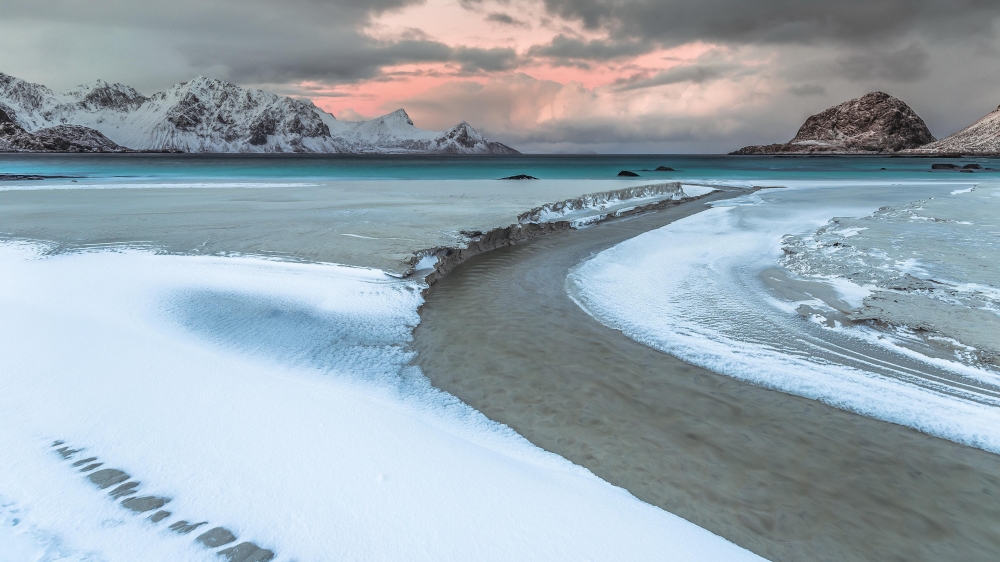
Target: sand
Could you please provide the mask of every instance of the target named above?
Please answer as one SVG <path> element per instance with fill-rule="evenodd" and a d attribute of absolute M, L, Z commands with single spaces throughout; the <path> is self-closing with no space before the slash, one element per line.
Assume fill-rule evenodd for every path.
<path fill-rule="evenodd" d="M 756 387 L 698 368 L 641 345 L 594 321 L 566 296 L 564 284 L 568 270 L 587 257 L 631 237 L 705 208 L 702 201 L 685 203 L 651 214 L 582 230 L 560 232 L 472 258 L 435 283 L 427 293 L 415 337 L 416 363 L 434 383 L 493 419 L 506 424 L 536 444 L 584 466 L 611 483 L 772 560 L 993 560 L 1000 549 L 1000 504 L 990 498 L 1000 496 L 1000 456 L 928 436 L 911 429 L 841 411 L 818 402 Z"/>

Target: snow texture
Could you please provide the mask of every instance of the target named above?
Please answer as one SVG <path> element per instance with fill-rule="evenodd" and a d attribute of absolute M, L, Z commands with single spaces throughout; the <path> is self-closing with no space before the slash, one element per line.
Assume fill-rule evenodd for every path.
<path fill-rule="evenodd" d="M 96 130 L 76 125 L 59 125 L 43 128 L 30 133 L 13 121 L 6 111 L 0 108 L 0 152 L 124 152 L 128 150 L 113 142 Z"/>
<path fill-rule="evenodd" d="M 821 401 L 840 408 L 914 428 L 944 438 L 1000 454 L 1000 401 L 993 390 L 1000 381 L 995 374 L 966 366 L 957 361 L 919 355 L 897 343 L 897 338 L 862 326 L 822 325 L 800 316 L 798 305 L 776 297 L 761 281 L 761 272 L 778 263 L 783 233 L 812 232 L 834 212 L 843 217 L 869 213 L 860 202 L 862 191 L 840 186 L 831 194 L 788 189 L 768 196 L 754 195 L 739 198 L 624 242 L 601 253 L 573 269 L 566 283 L 570 296 L 592 317 L 637 341 L 713 371 L 770 388 Z M 844 299 L 855 305 L 866 296 L 865 288 L 839 282 L 831 287 Z M 868 193 L 867 205 L 877 205 L 878 196 Z M 839 201 L 852 201 L 855 208 L 834 206 Z M 947 194 L 952 188 L 943 185 L 939 190 Z"/>
<path fill-rule="evenodd" d="M 410 153 L 517 154 L 511 147 L 488 140 L 464 121 L 443 133 L 418 129 L 402 109 L 368 121 L 353 122 L 341 121 L 315 106 L 311 101 L 280 96 L 260 90 L 242 88 L 226 82 L 200 76 L 147 97 L 129 86 L 98 81 L 59 94 L 46 87 L 0 73 L 0 109 L 20 127 L 30 132 L 59 125 L 74 125 L 93 129 L 119 145 L 135 150 L 215 153 L 294 152 L 323 153 Z"/>
<path fill-rule="evenodd" d="M 678 200 L 702 196 L 717 190 L 713 187 L 698 185 L 683 185 L 678 182 L 669 182 L 635 186 L 621 189 L 589 194 L 575 198 L 540 206 L 518 215 L 518 222 L 522 224 L 567 221 L 575 228 L 584 227 L 612 217 L 620 216 L 641 206 L 663 201 Z"/>
<path fill-rule="evenodd" d="M 0 389 L 0 540 L 23 558 L 49 560 L 217 560 L 215 553 L 195 545 L 192 536 L 168 532 L 163 525 L 185 517 L 201 517 L 278 553 L 276 560 L 649 560 L 734 561 L 760 558 L 694 525 L 640 501 L 561 458 L 545 452 L 431 386 L 408 362 L 407 342 L 416 323 L 422 285 L 393 278 L 377 270 L 243 258 L 156 255 L 136 250 L 69 253 L 48 256 L 37 246 L 11 243 L 0 246 Z M 122 508 L 51 451 L 53 440 L 64 440 L 142 479 L 144 491 L 169 497 L 173 519 L 155 524 Z"/>
<path fill-rule="evenodd" d="M 957 154 L 980 155 L 993 155 L 1000 154 L 1000 107 L 969 126 L 943 139 L 909 151 L 909 153 L 920 154 Z"/>

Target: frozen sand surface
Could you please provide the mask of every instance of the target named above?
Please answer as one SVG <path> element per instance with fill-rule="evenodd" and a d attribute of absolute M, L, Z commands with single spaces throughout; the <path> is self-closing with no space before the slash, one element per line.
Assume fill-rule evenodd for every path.
<path fill-rule="evenodd" d="M 0 432 L 0 493 L 6 510 L 0 537 L 30 538 L 23 548 L 56 549 L 67 559 L 126 560 L 216 559 L 213 553 L 193 547 L 192 536 L 169 533 L 164 526 L 180 519 L 209 520 L 278 553 L 278 559 L 417 560 L 751 560 L 757 557 L 677 517 L 643 503 L 567 461 L 536 448 L 448 396 L 431 389 L 418 371 L 403 366 L 409 357 L 403 346 L 418 319 L 419 285 L 365 269 L 236 258 L 154 255 L 137 251 L 77 253 L 40 257 L 35 246 L 6 244 L 0 248 L 0 406 L 6 417 Z M 56 438 L 72 443 L 141 479 L 144 493 L 168 496 L 173 517 L 155 526 L 113 503 L 48 448 Z"/>
<path fill-rule="evenodd" d="M 994 197 L 1000 190 L 996 184 L 981 184 L 974 188 L 953 191 L 948 195 L 921 200 L 907 205 L 883 208 L 871 215 L 859 218 L 837 218 L 811 235 L 787 238 L 784 242 L 785 256 L 781 264 L 798 275 L 824 278 L 869 288 L 862 302 L 854 304 L 850 319 L 875 319 L 892 326 L 906 326 L 919 332 L 906 343 L 923 352 L 984 369 L 1000 367 L 1000 268 L 995 265 L 1000 248 L 1000 198 Z M 958 345 L 945 345 L 945 340 L 955 341 Z"/>

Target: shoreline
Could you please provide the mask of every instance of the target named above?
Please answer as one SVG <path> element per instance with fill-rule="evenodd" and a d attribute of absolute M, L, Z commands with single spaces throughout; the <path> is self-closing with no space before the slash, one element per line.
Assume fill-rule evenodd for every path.
<path fill-rule="evenodd" d="M 932 560 L 944 558 L 988 561 L 1000 546 L 1000 511 L 977 502 L 980 493 L 1000 493 L 1000 457 L 893 424 L 839 410 L 819 402 L 755 386 L 690 365 L 637 343 L 593 320 L 571 302 L 563 287 L 566 271 L 585 257 L 620 241 L 696 212 L 694 203 L 576 233 L 554 232 L 515 249 L 500 247 L 454 266 L 453 274 L 437 278 L 426 292 L 412 346 L 419 353 L 414 361 L 435 386 L 452 394 L 495 421 L 506 424 L 533 443 L 585 467 L 612 484 L 772 560 Z"/>
<path fill-rule="evenodd" d="M 416 251 L 407 261 L 411 268 L 402 277 L 408 277 L 418 272 L 414 268 L 425 258 L 432 257 L 436 260 L 432 271 L 424 276 L 424 282 L 430 286 L 469 259 L 497 249 L 533 240 L 552 233 L 578 229 L 572 220 L 544 221 L 535 220 L 542 210 L 553 205 L 583 205 L 586 198 L 609 193 L 587 194 L 587 195 L 554 204 L 547 204 L 520 214 L 518 223 L 493 228 L 485 232 L 461 232 L 468 238 L 464 246 L 442 246 Z M 590 217 L 584 228 L 624 219 L 703 199 L 721 190 L 716 187 L 708 193 L 677 199 L 664 199 Z M 738 189 L 738 195 L 757 192 L 761 187 Z M 635 189 L 662 187 L 660 185 L 650 185 Z M 680 182 L 667 182 L 681 187 Z"/>

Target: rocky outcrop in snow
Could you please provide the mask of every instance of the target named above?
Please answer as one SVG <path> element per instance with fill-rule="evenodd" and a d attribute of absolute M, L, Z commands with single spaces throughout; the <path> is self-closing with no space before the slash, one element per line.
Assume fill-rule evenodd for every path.
<path fill-rule="evenodd" d="M 375 119 L 357 122 L 341 121 L 308 101 L 281 96 L 260 90 L 246 89 L 218 80 L 199 77 L 147 97 L 128 86 L 98 81 L 57 95 L 48 88 L 0 73 L 0 107 L 16 125 L 30 133 L 61 125 L 91 128 L 120 145 L 143 151 L 216 152 L 408 153 L 517 154 L 514 149 L 485 138 L 465 122 L 443 132 L 418 129 L 402 109 Z"/>
<path fill-rule="evenodd" d="M 76 125 L 59 125 L 28 132 L 13 121 L 4 111 L 0 108 L 0 152 L 124 152 L 128 150 L 113 142 L 96 130 Z"/>
<path fill-rule="evenodd" d="M 946 154 L 989 155 L 1000 155 L 1000 107 L 964 129 L 945 138 L 935 142 L 907 151 L 908 154 L 925 154 L 929 155 Z"/>
<path fill-rule="evenodd" d="M 933 136 L 922 119 L 904 102 L 883 92 L 874 92 L 830 108 L 807 119 L 793 139 L 787 143 L 779 144 L 747 146 L 732 153 L 742 155 L 765 154 L 872 154 L 893 153 L 922 146 L 935 141 Z"/>

